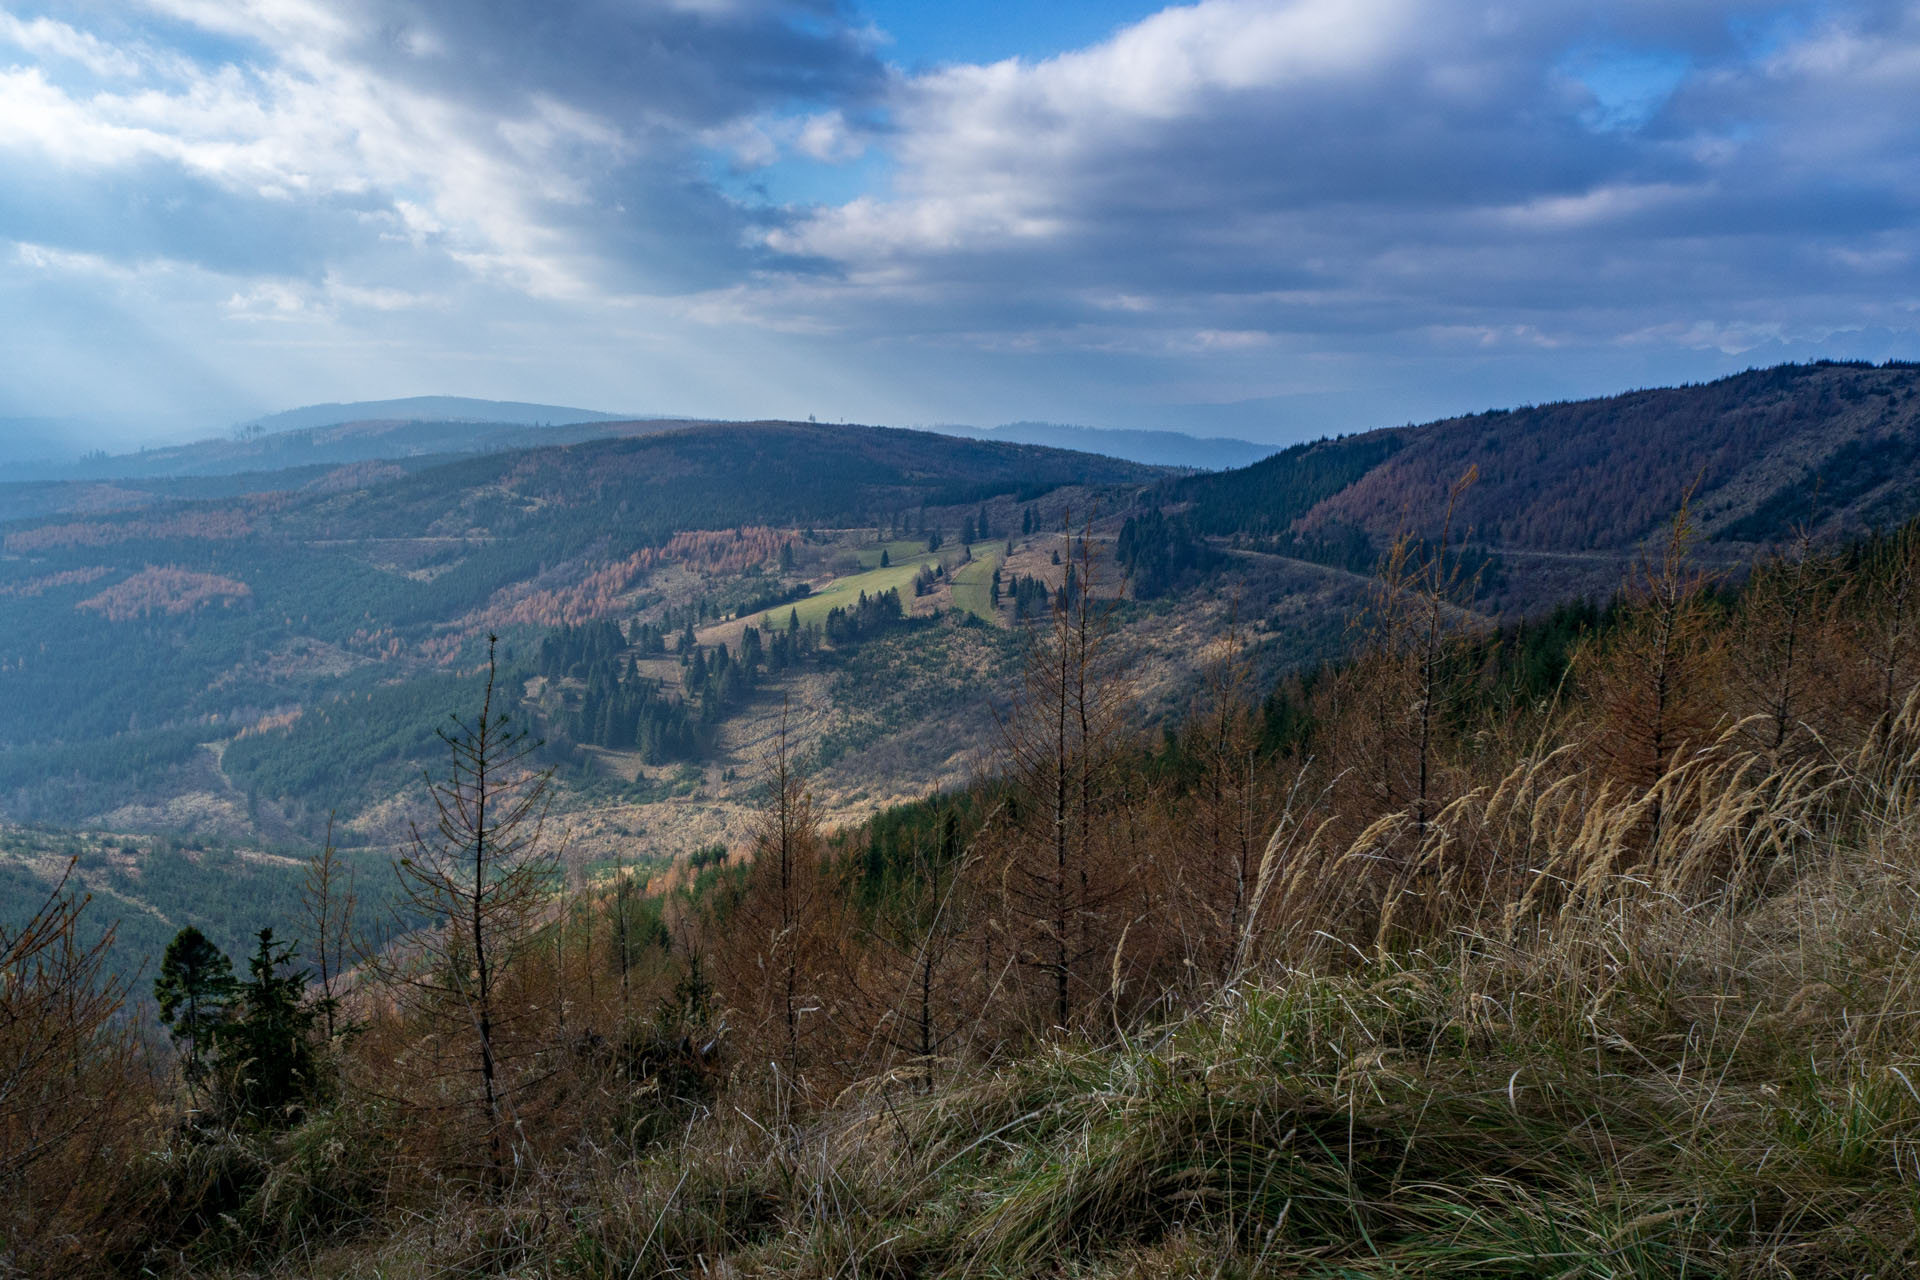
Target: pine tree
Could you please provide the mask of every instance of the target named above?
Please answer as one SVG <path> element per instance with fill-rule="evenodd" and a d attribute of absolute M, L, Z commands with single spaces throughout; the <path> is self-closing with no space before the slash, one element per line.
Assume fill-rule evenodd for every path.
<path fill-rule="evenodd" d="M 161 1022 L 187 1050 L 185 1075 L 191 1089 L 201 1083 L 236 989 L 231 960 L 195 926 L 182 927 L 165 949 L 154 985 L 154 994 Z"/>

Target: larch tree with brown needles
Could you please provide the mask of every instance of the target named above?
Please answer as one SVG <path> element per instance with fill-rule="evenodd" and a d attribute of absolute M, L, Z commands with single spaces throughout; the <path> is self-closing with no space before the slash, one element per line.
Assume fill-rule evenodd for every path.
<path fill-rule="evenodd" d="M 1623 618 L 1603 645 L 1582 655 L 1582 684 L 1594 710 L 1596 747 L 1610 777 L 1644 793 L 1655 787 L 1683 748 L 1704 742 L 1722 713 L 1714 694 L 1722 648 L 1712 627 L 1707 595 L 1708 576 L 1692 562 L 1693 525 L 1688 501 L 1683 501 L 1657 551 L 1642 556 L 1623 592 Z M 1665 802 L 1654 794 L 1649 812 L 1653 830 L 1658 830 Z"/>
<path fill-rule="evenodd" d="M 1098 565 L 1087 530 L 1077 538 L 1050 616 L 1028 634 L 1028 653 L 1019 701 L 1002 721 L 1002 754 L 1010 801 L 994 832 L 1006 920 L 1017 963 L 1038 978 L 1051 1027 L 1069 1028 L 1077 1002 L 1096 993 L 1102 985 L 1091 971 L 1116 941 L 1112 907 L 1127 896 L 1126 870 L 1107 857 L 1104 827 L 1113 804 L 1112 779 L 1121 757 L 1123 688 L 1114 647 L 1113 602 L 1098 596 Z"/>
<path fill-rule="evenodd" d="M 724 999 L 745 1021 L 741 1028 L 750 1046 L 768 1048 L 787 1088 L 806 1091 L 808 1071 L 822 1064 L 821 1046 L 833 1038 L 844 907 L 826 852 L 792 731 L 788 709 L 783 705 L 779 729 L 761 761 L 763 798 L 754 833 L 752 858 L 736 895 L 719 907 L 725 916 L 714 927 Z"/>
<path fill-rule="evenodd" d="M 1754 725 L 1750 738 L 1776 760 L 1789 751 L 1801 734 L 1816 692 L 1815 649 L 1823 624 L 1822 597 L 1834 566 L 1814 549 L 1809 528 L 1803 525 L 1788 543 L 1754 568 L 1740 600 L 1739 623 L 1733 630 L 1734 659 L 1729 670 L 1735 685 L 1736 707 Z"/>
<path fill-rule="evenodd" d="M 1845 702 L 1863 737 L 1882 738 L 1902 708 L 1907 692 L 1920 682 L 1920 523 L 1910 522 L 1892 534 L 1876 537 L 1864 548 L 1843 592 L 1849 624 L 1843 633 L 1849 669 Z"/>
<path fill-rule="evenodd" d="M 506 1174 L 517 1092 L 513 1069 L 525 1038 L 519 1025 L 533 1014 L 526 1006 L 501 999 L 508 966 L 520 958 L 556 888 L 556 855 L 543 839 L 552 773 L 530 765 L 538 745 L 498 706 L 496 637 L 489 636 L 486 685 L 479 713 L 471 720 L 458 717 L 437 732 L 450 754 L 448 773 L 442 779 L 426 778 L 437 818 L 429 832 L 414 829 L 411 855 L 395 863 L 405 910 L 431 922 L 399 959 L 382 962 L 399 998 L 453 1045 L 464 1045 L 464 1072 L 475 1080 L 472 1102 L 484 1127 L 488 1179 L 498 1182 Z"/>
<path fill-rule="evenodd" d="M 1334 739 L 1337 767 L 1369 796 L 1342 801 L 1361 825 L 1374 815 L 1405 811 L 1416 849 L 1447 797 L 1441 761 L 1453 673 L 1447 661 L 1477 582 L 1458 546 L 1457 513 L 1462 498 L 1479 477 L 1477 467 L 1469 467 L 1450 487 L 1441 528 L 1433 539 L 1404 529 L 1393 541 L 1376 570 L 1367 607 L 1357 620 L 1360 651 L 1337 681 Z M 1350 797 L 1355 786 L 1342 788 Z"/>

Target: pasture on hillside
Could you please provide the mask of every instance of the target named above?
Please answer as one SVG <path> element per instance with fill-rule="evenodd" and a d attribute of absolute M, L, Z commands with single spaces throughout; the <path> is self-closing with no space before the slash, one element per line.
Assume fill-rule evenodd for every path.
<path fill-rule="evenodd" d="M 954 605 L 988 622 L 997 621 L 991 593 L 992 575 L 1003 557 L 1005 544 L 1001 539 L 972 544 L 973 560 L 949 571 Z"/>
<path fill-rule="evenodd" d="M 903 605 L 910 607 L 913 596 L 913 581 L 922 566 L 931 564 L 940 559 L 939 555 L 926 553 L 923 548 L 915 558 L 897 561 L 886 568 L 880 568 L 836 579 L 826 587 L 789 605 L 779 606 L 761 615 L 761 625 L 769 630 L 783 628 L 788 624 L 791 610 L 796 610 L 803 625 L 824 624 L 827 614 L 834 608 L 852 609 L 863 591 L 870 596 L 897 589 L 901 592 Z"/>

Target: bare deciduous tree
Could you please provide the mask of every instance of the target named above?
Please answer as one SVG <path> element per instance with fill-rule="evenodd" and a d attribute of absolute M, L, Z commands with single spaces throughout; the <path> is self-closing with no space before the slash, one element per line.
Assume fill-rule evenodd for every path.
<path fill-rule="evenodd" d="M 437 814 L 430 832 L 414 831 L 412 854 L 396 864 L 405 909 L 432 922 L 397 959 L 382 962 L 400 998 L 456 1043 L 465 1042 L 466 1070 L 478 1079 L 474 1100 L 484 1125 L 489 1177 L 504 1177 L 516 1086 L 509 1069 L 518 1051 L 519 1025 L 535 1013 L 531 1007 L 503 1002 L 498 991 L 507 966 L 520 956 L 555 888 L 556 854 L 543 840 L 552 771 L 532 768 L 530 760 L 538 746 L 496 706 L 496 637 L 489 636 L 486 688 L 478 716 L 468 721 L 457 716 L 438 734 L 451 753 L 448 775 L 427 781 Z"/>
<path fill-rule="evenodd" d="M 1103 956 L 1114 932 L 1107 908 L 1127 894 L 1123 869 L 1104 861 L 1099 829 L 1107 816 L 1111 776 L 1119 758 L 1123 690 L 1113 646 L 1113 603 L 1098 596 L 1098 565 L 1087 530 L 1073 540 L 1064 580 L 1047 621 L 1030 632 L 1021 699 L 1001 722 L 1005 773 L 1011 794 L 1005 821 L 997 825 L 997 854 L 1008 922 L 1018 963 L 1043 979 L 1052 1027 L 1070 1026 L 1076 998 L 1099 988 L 1086 969 Z"/>
<path fill-rule="evenodd" d="M 821 1064 L 813 1046 L 826 1038 L 837 1009 L 834 988 L 840 979 L 838 949 L 844 923 L 843 895 L 833 879 L 794 740 L 787 707 L 783 707 L 778 733 L 761 761 L 763 802 L 754 834 L 753 857 L 736 897 L 725 905 L 718 950 L 726 1000 L 744 1019 L 743 1034 L 768 1041 L 788 1087 L 804 1087 L 808 1071 Z"/>
<path fill-rule="evenodd" d="M 105 969 L 115 930 L 110 927 L 91 943 L 82 941 L 78 926 L 88 898 L 71 890 L 72 863 L 32 916 L 17 929 L 0 928 L 0 1270 L 13 1263 L 25 1274 L 75 1274 L 93 1268 L 79 1262 L 113 1229 L 112 1215 L 125 1207 L 116 1203 L 132 1114 L 133 1045 L 127 1026 L 117 1019 L 129 987 Z"/>

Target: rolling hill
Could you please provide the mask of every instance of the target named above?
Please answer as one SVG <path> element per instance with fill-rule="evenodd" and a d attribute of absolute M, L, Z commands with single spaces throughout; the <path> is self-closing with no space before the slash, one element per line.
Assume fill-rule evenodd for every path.
<path fill-rule="evenodd" d="M 1061 505 L 1086 492 L 1120 506 L 1166 473 L 1110 458 L 907 431 L 790 422 L 671 428 L 559 447 L 420 461 L 413 469 L 384 462 L 250 475 L 247 493 L 157 498 L 140 508 L 47 516 L 0 527 L 0 817 L 100 822 L 308 839 L 325 810 L 343 805 L 358 817 L 407 785 L 489 632 L 504 634 L 524 659 L 550 629 L 609 617 L 679 631 L 860 572 L 859 553 L 887 529 L 956 528 L 967 517 L 1017 525 L 1022 504 Z M 231 757 L 256 761 L 250 775 L 228 770 L 227 746 L 257 734 L 277 734 L 305 718 L 298 762 L 260 761 L 253 745 Z M 655 794 L 644 781 L 629 768 L 621 794 L 630 801 Z M 395 822 L 370 817 L 363 831 L 395 832 Z M 658 674 L 678 689 L 681 673 L 669 662 Z M 821 685 L 831 674 L 811 667 L 804 680 Z"/>
<path fill-rule="evenodd" d="M 1430 533 L 1448 485 L 1470 464 L 1481 469 L 1463 515 L 1489 570 L 1478 611 L 1526 614 L 1571 595 L 1604 595 L 1693 483 L 1707 554 L 1735 562 L 1809 511 L 1834 535 L 1908 518 L 1920 505 L 1920 369 L 1822 364 L 1753 372 L 1710 384 L 1446 420 L 1300 445 L 1238 470 L 1189 476 L 1096 454 L 917 431 L 807 423 L 596 422 L 558 429 L 499 424 L 497 439 L 541 442 L 474 453 L 386 457 L 59 487 L 12 486 L 12 501 L 42 504 L 0 532 L 0 822 L 84 829 L 98 890 L 145 902 L 128 876 L 164 833 L 200 842 L 174 859 L 184 884 L 212 857 L 253 867 L 258 895 L 337 817 L 340 839 L 372 856 L 403 839 L 447 714 L 471 707 L 488 634 L 502 636 L 516 716 L 548 741 L 541 760 L 559 770 L 561 816 L 581 857 L 659 857 L 743 839 L 753 812 L 757 762 L 785 718 L 816 768 L 815 797 L 828 821 L 850 821 L 976 775 L 995 738 L 994 708 L 1018 678 L 1017 599 L 1046 601 L 1073 550 L 1066 520 L 1137 577 L 1130 590 L 1108 571 L 1141 708 L 1163 718 L 1188 704 L 1195 672 L 1231 617 L 1239 621 L 1265 676 L 1334 654 L 1380 548 L 1403 526 Z M 473 424 L 411 422 L 302 428 L 261 439 L 367 452 Z M 42 873 L 54 865 L 38 836 L 20 841 Z"/>
<path fill-rule="evenodd" d="M 1817 532 L 1836 535 L 1899 522 L 1920 507 L 1920 365 L 1819 363 L 1755 370 L 1702 385 L 1634 392 L 1601 399 L 1504 410 L 1296 446 L 1243 470 L 1170 482 L 1167 500 L 1192 504 L 1192 519 L 1209 533 L 1324 535 L 1339 528 L 1363 530 L 1378 543 L 1402 527 L 1429 533 L 1442 521 L 1448 487 L 1471 465 L 1480 472 L 1458 515 L 1476 539 L 1497 547 L 1567 552 L 1632 549 L 1669 518 L 1690 488 L 1703 534 L 1720 541 L 1765 544 L 1811 516 Z"/>
<path fill-rule="evenodd" d="M 544 425 L 630 420 L 639 415 L 626 415 L 566 406 L 452 396 L 419 396 L 394 399 L 311 405 L 267 415 L 241 425 L 246 434 L 270 434 L 364 422 L 387 421 Z"/>
<path fill-rule="evenodd" d="M 1232 438 L 1197 437 L 1180 432 L 1102 428 L 1023 420 L 988 429 L 944 424 L 936 430 L 977 439 L 1042 445 L 1103 454 L 1153 465 L 1208 471 L 1217 471 L 1246 466 L 1275 453 L 1275 447 Z"/>

